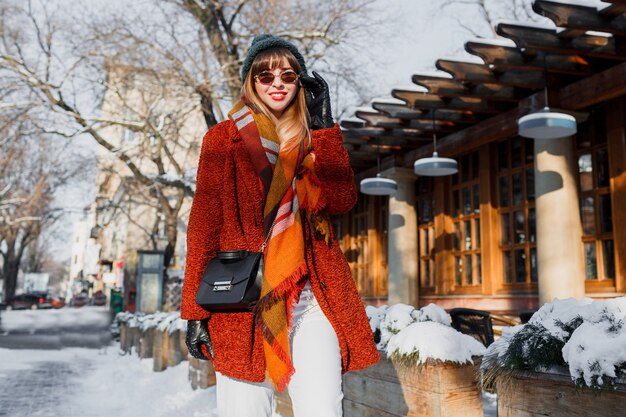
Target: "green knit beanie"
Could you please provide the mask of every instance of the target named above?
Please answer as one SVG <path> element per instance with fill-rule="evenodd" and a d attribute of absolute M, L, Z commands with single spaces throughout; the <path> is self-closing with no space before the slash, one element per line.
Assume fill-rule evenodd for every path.
<path fill-rule="evenodd" d="M 254 37 L 245 59 L 243 62 L 242 67 L 241 79 L 243 84 L 254 60 L 257 55 L 263 51 L 273 48 L 286 48 L 292 53 L 300 65 L 303 71 L 306 71 L 306 68 L 304 58 L 298 50 L 295 45 L 279 37 L 269 34 L 261 34 Z"/>

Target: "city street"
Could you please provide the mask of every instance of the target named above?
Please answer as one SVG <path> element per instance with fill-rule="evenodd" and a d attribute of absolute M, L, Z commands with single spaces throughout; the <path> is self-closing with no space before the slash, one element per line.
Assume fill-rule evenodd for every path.
<path fill-rule="evenodd" d="M 98 348 L 108 345 L 111 339 L 110 330 L 110 312 L 104 307 L 97 307 L 88 306 L 80 308 L 65 308 L 61 309 L 0 311 L 0 348 L 21 349 L 60 349 L 64 347 L 75 347 Z"/>
<path fill-rule="evenodd" d="M 120 354 L 119 344 L 110 340 L 108 311 L 103 307 L 84 307 L 79 309 L 0 311 L 0 417 L 111 417 L 133 417 L 141 415 L 159 417 L 189 416 L 194 417 L 212 417 L 215 402 L 214 389 L 192 391 L 187 379 L 188 365 L 184 363 L 160 373 L 152 372 L 152 360 L 141 360 L 136 356 Z"/>

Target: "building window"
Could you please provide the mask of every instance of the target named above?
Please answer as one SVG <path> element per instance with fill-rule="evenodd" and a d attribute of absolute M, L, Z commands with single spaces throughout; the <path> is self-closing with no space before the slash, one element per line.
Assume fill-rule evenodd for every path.
<path fill-rule="evenodd" d="M 460 172 L 452 177 L 451 198 L 452 205 L 451 214 L 453 225 L 453 238 L 452 251 L 454 266 L 454 283 L 457 288 L 476 286 L 482 285 L 482 261 L 480 249 L 481 242 L 480 235 L 480 197 L 479 174 L 479 153 L 476 151 L 458 158 Z"/>
<path fill-rule="evenodd" d="M 615 280 L 615 253 L 613 235 L 613 225 L 610 186 L 609 163 L 605 125 L 605 113 L 600 109 L 595 109 L 591 114 L 588 120 L 580 125 L 577 136 L 577 149 L 579 180 L 580 209 L 583 234 L 582 238 L 584 253 L 586 279 L 590 281 L 605 281 L 606 284 L 613 285 L 609 280 Z"/>
<path fill-rule="evenodd" d="M 421 288 L 434 288 L 436 275 L 435 266 L 435 235 L 434 221 L 435 215 L 434 210 L 435 206 L 434 195 L 434 182 L 433 178 L 425 177 L 419 177 L 416 183 L 416 188 L 418 232 L 419 274 L 419 284 Z"/>
<path fill-rule="evenodd" d="M 497 202 L 500 222 L 500 244 L 502 260 L 503 284 L 508 285 L 529 285 L 537 282 L 536 223 L 534 181 L 534 158 L 533 141 L 518 137 L 497 143 L 497 158 L 498 174 L 497 178 L 498 198 Z"/>

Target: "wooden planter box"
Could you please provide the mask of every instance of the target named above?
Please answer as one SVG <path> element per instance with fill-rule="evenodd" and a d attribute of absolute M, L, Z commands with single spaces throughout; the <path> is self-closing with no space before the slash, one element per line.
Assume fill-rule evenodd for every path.
<path fill-rule="evenodd" d="M 178 332 L 179 336 L 179 341 L 182 358 L 183 362 L 184 361 L 188 360 L 189 356 L 188 351 L 186 344 L 186 332 L 184 331 L 180 331 Z"/>
<path fill-rule="evenodd" d="M 382 357 L 380 362 L 366 369 L 345 374 L 343 378 L 344 402 L 344 417 L 393 417 L 400 416 L 423 417 L 483 417 L 483 409 L 481 393 L 479 389 L 475 364 L 428 363 L 420 367 L 406 368 Z"/>
<path fill-rule="evenodd" d="M 137 353 L 139 351 L 140 341 L 141 335 L 141 331 L 136 327 L 129 327 L 124 323 L 120 328 L 120 347 L 123 352 L 133 354 L 133 347 Z"/>
<path fill-rule="evenodd" d="M 153 361 L 153 370 L 158 372 L 162 371 L 166 369 L 168 365 L 168 357 L 169 339 L 167 331 L 160 331 L 156 328 L 154 331 Z"/>
<path fill-rule="evenodd" d="M 344 402 L 343 400 L 344 417 L 395 417 L 399 416 L 422 417 L 483 417 L 482 397 L 478 385 L 476 370 L 476 365 L 470 364 L 464 365 L 441 363 L 426 364 L 422 367 L 407 369 L 395 365 L 390 361 L 383 357 L 380 362 L 364 370 L 344 374 L 343 379 Z M 286 390 L 277 396 L 277 411 L 283 417 L 292 417 L 291 401 Z"/>
<path fill-rule="evenodd" d="M 532 417 L 536 416 L 565 417 L 581 417 L 585 416 L 604 417 L 613 417 L 625 415 L 626 405 L 626 384 L 618 384 L 617 390 L 597 392 L 576 387 L 572 381 L 569 375 L 541 374 L 530 376 L 515 375 L 506 379 L 506 383 L 501 377 L 496 380 L 498 395 L 498 415 L 509 417 Z"/>
<path fill-rule="evenodd" d="M 124 353 L 128 353 L 130 349 L 129 345 L 130 347 L 129 328 L 125 325 L 127 324 L 122 324 L 120 327 L 120 348 Z"/>
<path fill-rule="evenodd" d="M 156 331 L 154 328 L 151 328 L 141 334 L 141 337 L 139 342 L 139 346 L 138 353 L 139 357 L 143 359 L 148 358 L 153 358 L 154 342 L 154 335 Z"/>
<path fill-rule="evenodd" d="M 190 356 L 188 359 L 189 361 L 189 379 L 193 390 L 198 388 L 205 389 L 216 384 L 215 370 L 211 362 L 194 358 Z"/>
<path fill-rule="evenodd" d="M 180 331 L 177 330 L 171 334 L 165 333 L 167 337 L 168 341 L 167 360 L 167 366 L 175 366 L 187 358 L 182 355 Z M 184 344 L 184 340 L 183 338 L 183 346 Z"/>

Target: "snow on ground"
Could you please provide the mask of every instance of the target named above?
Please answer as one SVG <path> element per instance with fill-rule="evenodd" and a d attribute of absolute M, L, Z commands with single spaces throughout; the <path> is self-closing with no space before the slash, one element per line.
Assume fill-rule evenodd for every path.
<path fill-rule="evenodd" d="M 70 348 L 59 350 L 22 350 L 0 349 L 0 386 L 3 392 L 0 396 L 0 409 L 10 414 L 0 414 L 8 417 L 51 416 L 78 417 L 135 417 L 139 416 L 162 417 L 213 417 L 215 405 L 215 388 L 193 391 L 187 379 L 189 365 L 185 362 L 159 373 L 152 371 L 152 359 L 140 359 L 136 356 L 120 355 L 118 343 L 103 349 Z M 65 380 L 40 381 L 53 388 L 37 393 L 38 380 L 23 381 L 26 375 L 30 380 L 42 374 L 42 378 L 50 378 L 50 369 L 67 369 L 67 373 L 51 374 Z M 28 387 L 27 391 L 11 392 L 21 385 Z M 41 408 L 33 406 L 33 402 L 42 404 Z M 23 383 L 11 383 L 12 379 Z"/>

